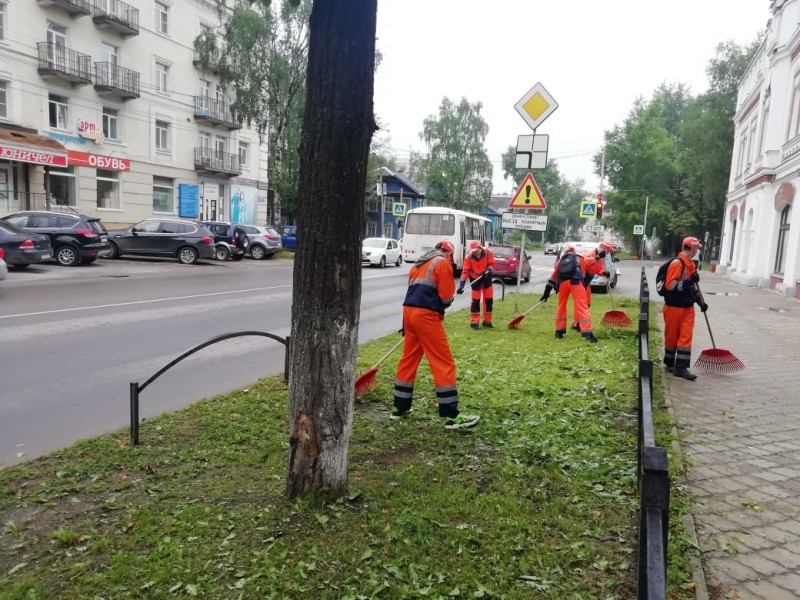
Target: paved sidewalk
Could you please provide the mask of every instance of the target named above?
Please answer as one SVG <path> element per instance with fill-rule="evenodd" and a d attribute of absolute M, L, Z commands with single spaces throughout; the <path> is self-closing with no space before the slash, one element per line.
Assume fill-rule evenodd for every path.
<path fill-rule="evenodd" d="M 746 365 L 745 371 L 723 375 L 701 374 L 695 383 L 666 375 L 666 393 L 677 420 L 688 470 L 686 479 L 692 499 L 694 519 L 710 599 L 787 600 L 800 598 L 800 393 L 800 300 L 779 298 L 772 291 L 739 286 L 723 276 L 702 271 L 700 284 L 709 306 L 708 314 L 717 346 L 729 350 Z M 692 364 L 703 350 L 712 346 L 704 318 L 698 309 L 693 346 Z M 654 273 L 647 270 L 652 289 Z M 660 319 L 661 307 L 655 306 Z"/>

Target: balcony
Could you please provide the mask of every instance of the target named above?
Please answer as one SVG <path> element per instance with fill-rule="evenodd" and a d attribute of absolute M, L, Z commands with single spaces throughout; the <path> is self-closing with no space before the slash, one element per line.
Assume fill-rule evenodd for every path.
<path fill-rule="evenodd" d="M 210 176 L 225 176 L 229 177 L 240 175 L 242 171 L 239 155 L 219 151 L 206 147 L 195 147 L 195 169 L 198 173 Z"/>
<path fill-rule="evenodd" d="M 97 62 L 94 64 L 95 70 L 95 76 L 94 87 L 99 94 L 104 94 L 113 95 L 123 99 L 131 99 L 140 97 L 140 73 L 131 70 L 108 62 Z"/>
<path fill-rule="evenodd" d="M 108 28 L 116 31 L 124 38 L 134 36 L 139 34 L 139 10 L 119 0 L 95 0 L 93 22 L 101 29 Z"/>
<path fill-rule="evenodd" d="M 220 66 L 222 62 L 222 51 L 218 48 L 214 47 L 209 53 L 207 57 L 204 57 L 199 49 L 195 47 L 193 59 L 193 65 L 203 70 L 207 70 L 214 74 L 218 74 L 220 70 Z"/>
<path fill-rule="evenodd" d="M 91 14 L 91 4 L 90 0 L 37 0 L 38 4 L 43 7 L 52 6 L 62 9 L 68 13 L 71 18 L 77 18 Z"/>
<path fill-rule="evenodd" d="M 43 78 L 57 78 L 70 82 L 75 86 L 91 84 L 91 56 L 78 52 L 50 42 L 42 42 L 37 44 L 39 57 L 38 72 Z"/>
<path fill-rule="evenodd" d="M 241 125 L 235 122 L 231 113 L 229 105 L 227 102 L 220 100 L 214 100 L 207 96 L 195 96 L 194 101 L 195 109 L 194 114 L 196 121 L 203 121 L 214 126 L 221 125 L 229 130 L 236 130 L 241 129 Z"/>

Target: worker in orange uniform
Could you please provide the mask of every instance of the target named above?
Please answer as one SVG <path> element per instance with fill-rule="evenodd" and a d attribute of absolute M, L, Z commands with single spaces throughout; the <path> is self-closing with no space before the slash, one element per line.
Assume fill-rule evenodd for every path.
<path fill-rule="evenodd" d="M 465 258 L 458 293 L 462 295 L 468 276 L 472 290 L 472 299 L 470 313 L 470 327 L 475 330 L 479 329 L 481 313 L 481 298 L 483 298 L 483 327 L 492 328 L 493 291 L 492 270 L 495 264 L 494 254 L 490 249 L 482 247 L 478 240 L 473 240 L 470 244 L 470 252 Z"/>
<path fill-rule="evenodd" d="M 691 350 L 695 317 L 694 302 L 698 303 L 702 312 L 706 311 L 708 307 L 698 292 L 699 274 L 692 259 L 696 252 L 702 247 L 698 239 L 694 237 L 686 237 L 682 243 L 682 250 L 668 267 L 664 284 L 664 301 L 663 314 L 665 326 L 664 331 L 664 362 L 667 371 L 671 371 L 676 376 L 692 381 L 698 376 L 690 370 Z"/>
<path fill-rule="evenodd" d="M 566 333 L 567 313 L 567 303 L 570 296 L 572 297 L 574 313 L 581 333 L 587 342 L 594 343 L 598 341 L 593 334 L 590 314 L 587 305 L 580 260 L 572 244 L 565 247 L 564 253 L 557 263 L 540 300 L 546 302 L 553 289 L 557 289 L 559 300 L 556 315 L 556 321 L 555 338 L 562 339 Z"/>
<path fill-rule="evenodd" d="M 412 267 L 409 274 L 409 285 L 404 303 L 402 332 L 405 337 L 403 354 L 398 365 L 394 390 L 394 406 L 390 419 L 402 419 L 412 414 L 412 396 L 417 370 L 423 355 L 427 357 L 434 381 L 440 417 L 445 418 L 444 427 L 449 430 L 475 426 L 481 417 L 474 415 L 465 415 L 459 412 L 455 362 L 452 356 L 443 324 L 445 309 L 453 303 L 455 288 L 452 266 L 454 247 L 450 241 L 443 241 L 436 244 L 434 250 L 423 255 Z"/>
<path fill-rule="evenodd" d="M 605 257 L 608 252 L 615 252 L 614 246 L 603 240 L 598 246 L 598 248 L 589 250 L 579 259 L 581 263 L 581 269 L 584 274 L 583 283 L 586 295 L 586 300 L 587 308 L 591 309 L 591 283 L 596 275 L 601 275 L 608 278 L 611 274 L 605 267 Z M 570 328 L 580 331 L 576 316 Z"/>

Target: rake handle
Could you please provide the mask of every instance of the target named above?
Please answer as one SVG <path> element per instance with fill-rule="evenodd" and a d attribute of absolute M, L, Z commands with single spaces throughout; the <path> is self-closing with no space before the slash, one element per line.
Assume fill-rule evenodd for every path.
<path fill-rule="evenodd" d="M 405 342 L 404 337 L 388 351 L 385 355 L 381 357 L 375 365 L 373 365 L 372 369 L 377 369 L 383 361 L 384 361 L 392 354 Z"/>
<path fill-rule="evenodd" d="M 707 312 L 703 312 L 701 311 L 705 319 L 710 337 L 712 342 L 712 347 L 716 350 L 716 345 L 710 325 L 709 318 L 708 320 Z M 702 292 L 698 286 L 697 289 L 700 299 L 703 304 L 706 304 Z"/>
<path fill-rule="evenodd" d="M 540 305 L 545 302 L 544 300 L 540 300 L 539 302 L 524 312 L 523 315 L 524 316 L 531 312 L 533 310 Z"/>

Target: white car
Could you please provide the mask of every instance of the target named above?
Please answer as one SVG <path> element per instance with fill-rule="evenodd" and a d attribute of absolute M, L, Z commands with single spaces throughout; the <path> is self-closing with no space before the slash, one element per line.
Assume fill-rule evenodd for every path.
<path fill-rule="evenodd" d="M 362 265 L 378 266 L 382 268 L 389 264 L 393 264 L 399 267 L 402 263 L 402 257 L 399 243 L 395 240 L 390 238 L 381 238 L 374 237 L 364 239 L 362 243 Z"/>
<path fill-rule="evenodd" d="M 0 248 L 0 281 L 6 279 L 8 271 L 7 269 L 7 265 L 4 259 L 4 251 Z"/>
<path fill-rule="evenodd" d="M 610 274 L 609 279 L 601 275 L 596 275 L 591 282 L 592 289 L 606 294 L 610 288 L 615 288 L 617 284 L 621 271 L 613 264 L 620 259 L 611 254 L 606 254 L 605 261 L 605 268 Z M 599 246 L 599 242 L 578 241 L 573 242 L 564 242 L 561 246 L 562 251 L 568 245 L 572 245 L 576 248 L 576 252 L 581 255 L 585 254 L 588 250 L 596 250 Z"/>

